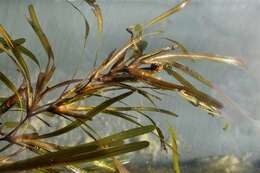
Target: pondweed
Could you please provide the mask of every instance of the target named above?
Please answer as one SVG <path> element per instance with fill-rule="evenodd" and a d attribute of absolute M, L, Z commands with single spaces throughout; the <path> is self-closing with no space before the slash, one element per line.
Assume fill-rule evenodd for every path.
<path fill-rule="evenodd" d="M 179 11 L 188 4 L 188 0 L 184 1 L 157 17 L 144 24 L 134 25 L 126 29 L 130 34 L 130 39 L 121 47 L 111 52 L 102 63 L 91 71 L 90 75 L 81 79 L 74 79 L 62 81 L 50 87 L 49 82 L 55 73 L 55 57 L 51 46 L 38 18 L 33 5 L 28 6 L 29 15 L 27 19 L 42 45 L 47 55 L 47 63 L 45 67 L 39 63 L 38 58 L 30 49 L 24 46 L 25 38 L 12 38 L 4 26 L 0 25 L 0 53 L 10 59 L 16 67 L 23 81 L 18 87 L 10 80 L 7 74 L 0 73 L 0 80 L 13 94 L 7 97 L 1 97 L 0 116 L 3 117 L 8 111 L 16 111 L 19 118 L 16 122 L 7 120 L 1 122 L 0 141 L 8 143 L 0 151 L 12 150 L 13 145 L 18 150 L 0 157 L 0 172 L 11 172 L 33 170 L 40 172 L 62 172 L 66 171 L 77 172 L 84 172 L 91 171 L 90 167 L 84 167 L 79 164 L 90 162 L 98 169 L 104 169 L 105 164 L 111 171 L 127 172 L 120 162 L 113 157 L 142 149 L 149 146 L 149 141 L 126 142 L 127 139 L 148 133 L 152 133 L 158 136 L 164 149 L 171 148 L 177 156 L 176 136 L 172 128 L 171 132 L 174 146 L 165 141 L 163 133 L 153 120 L 145 112 L 155 112 L 177 117 L 174 112 L 156 107 L 155 101 L 161 99 L 160 91 L 172 91 L 178 93 L 193 105 L 201 108 L 211 115 L 216 116 L 220 114 L 220 110 L 223 106 L 221 102 L 196 88 L 190 81 L 186 80 L 184 74 L 194 78 L 212 89 L 216 89 L 212 83 L 201 75 L 178 60 L 197 61 L 205 60 L 236 65 L 244 65 L 239 61 L 233 58 L 202 53 L 189 52 L 185 47 L 178 42 L 169 38 L 164 39 L 169 43 L 167 47 L 159 48 L 155 50 L 146 50 L 148 43 L 145 39 L 150 36 L 157 36 L 160 32 L 146 33 L 146 29 L 164 20 L 171 15 Z M 105 137 L 100 137 L 95 134 L 99 133 L 87 123 L 100 113 L 109 114 L 134 124 L 138 127 Z M 54 138 L 67 133 L 76 128 L 80 128 L 94 140 L 92 142 L 73 146 L 64 146 L 45 141 L 49 138 Z M 55 131 L 50 130 L 44 134 L 40 131 L 29 126 L 33 119 L 38 119 L 46 125 L 46 130 L 51 126 L 45 118 L 47 116 L 53 119 L 61 117 L 67 120 L 68 124 L 61 128 L 57 127 Z M 152 103 L 150 107 L 134 107 L 126 103 L 121 106 L 113 106 L 114 103 L 122 103 L 129 95 L 140 95 Z M 97 19 L 98 32 L 102 32 L 103 20 L 101 10 L 95 0 L 84 0 L 92 9 Z M 89 25 L 87 19 L 80 10 L 73 2 L 66 1 L 83 16 L 85 23 L 85 30 L 84 45 L 86 45 L 89 29 Z M 40 70 L 37 76 L 37 80 L 33 81 L 26 58 L 30 59 Z M 16 161 L 15 157 L 24 151 L 34 152 L 34 157 L 23 160 Z M 63 91 L 57 98 L 46 103 L 42 100 L 57 89 Z M 130 112 L 133 112 L 150 120 L 151 125 L 140 124 Z M 82 105 L 83 101 L 98 97 L 101 101 L 95 105 Z M 159 77 L 163 72 L 174 78 L 178 83 L 171 82 Z M 107 97 L 106 93 L 112 91 L 118 95 L 114 97 Z M 178 157 L 174 157 L 174 166 L 178 166 Z M 99 161 L 101 165 L 91 161 Z M 179 173 L 179 168 L 174 169 Z"/>

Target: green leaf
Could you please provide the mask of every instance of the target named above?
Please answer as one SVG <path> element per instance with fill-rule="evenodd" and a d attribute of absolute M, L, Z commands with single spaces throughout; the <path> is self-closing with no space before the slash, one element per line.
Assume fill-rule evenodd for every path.
<path fill-rule="evenodd" d="M 120 89 L 124 88 L 125 89 L 136 90 L 138 94 L 142 95 L 144 97 L 155 106 L 156 106 L 155 101 L 154 103 L 153 98 L 159 100 L 161 100 L 160 97 L 159 97 L 148 92 L 139 88 L 129 85 L 122 83 L 116 83 L 116 86 L 117 84 L 120 88 Z"/>
<path fill-rule="evenodd" d="M 110 110 L 125 111 L 137 111 L 144 112 L 148 111 L 149 112 L 155 112 L 167 114 L 173 116 L 178 117 L 178 115 L 173 112 L 163 109 L 154 107 L 112 107 L 107 109 L 109 110 L 112 109 Z"/>
<path fill-rule="evenodd" d="M 132 116 L 122 112 L 108 110 L 106 111 L 104 111 L 104 113 L 117 117 L 121 118 L 134 124 L 140 126 L 141 126 L 143 125 L 137 122 L 137 121 L 130 117 L 132 117 Z"/>
<path fill-rule="evenodd" d="M 40 65 L 37 59 L 30 50 L 29 50 L 23 46 L 22 45 L 26 40 L 24 38 L 20 38 L 12 41 L 13 43 L 19 50 L 20 51 L 24 54 L 26 55 L 31 59 L 40 67 Z M 5 38 L 0 37 L 0 41 L 7 50 L 9 49 L 8 45 L 4 39 Z M 0 53 L 5 52 L 2 50 L 0 50 Z"/>
<path fill-rule="evenodd" d="M 48 56 L 48 63 L 47 67 L 51 64 L 49 63 L 53 63 L 54 59 L 54 57 L 53 52 L 47 37 L 46 36 L 42 29 L 38 20 L 38 18 L 34 9 L 33 5 L 29 5 L 28 8 L 30 16 L 30 18 L 28 18 L 28 21 L 32 27 L 39 39 L 46 52 Z"/>
<path fill-rule="evenodd" d="M 25 41 L 25 39 L 23 38 L 18 38 L 20 39 L 13 40 L 13 43 L 17 44 L 15 45 L 20 45 L 24 43 Z M 4 38 L 0 37 L 0 42 L 4 47 L 5 48 L 8 50 L 9 49 L 8 45 L 5 40 Z M 0 53 L 4 52 L 4 51 L 0 49 Z"/>
<path fill-rule="evenodd" d="M 97 21 L 98 31 L 101 32 L 103 31 L 103 18 L 101 10 L 99 6 L 100 5 L 97 5 L 95 0 L 84 0 L 88 5 L 92 7 L 92 10 L 97 19 Z"/>
<path fill-rule="evenodd" d="M 167 114 L 173 116 L 177 117 L 179 116 L 175 113 L 171 111 L 159 108 L 153 107 L 131 107 L 125 106 L 127 107 L 110 107 L 105 109 L 104 112 L 107 111 L 121 111 L 119 112 L 123 111 L 127 112 L 130 111 L 147 112 L 155 112 Z M 76 107 L 69 107 L 70 110 L 75 111 L 88 111 L 94 108 L 92 107 L 94 106 L 80 106 Z"/>
<path fill-rule="evenodd" d="M 100 7 L 96 4 L 94 4 L 93 7 L 93 12 L 95 15 L 97 19 L 98 27 L 98 31 L 101 32 L 103 31 L 103 18 L 102 13 Z"/>
<path fill-rule="evenodd" d="M 179 154 L 175 152 L 179 151 L 178 150 L 177 141 L 176 133 L 173 127 L 170 127 L 169 130 L 171 136 L 172 142 L 172 148 L 173 146 L 172 153 L 172 162 L 175 173 L 181 173 L 180 169 L 179 160 Z"/>
<path fill-rule="evenodd" d="M 7 100 L 7 97 L 0 97 L 0 105 Z"/>
<path fill-rule="evenodd" d="M 171 15 L 179 11 L 183 8 L 188 4 L 190 0 L 184 0 L 178 4 L 174 7 L 165 12 L 151 20 L 143 26 L 143 29 L 150 27 L 155 24 L 161 22 Z"/>
<path fill-rule="evenodd" d="M 214 116 L 218 116 L 220 115 L 220 111 L 217 109 L 220 109 L 220 107 L 216 107 L 216 106 L 211 104 L 209 101 L 210 101 L 208 98 L 209 98 L 211 97 L 207 96 L 204 97 L 208 97 L 207 99 L 206 101 L 204 98 L 204 100 L 196 98 L 192 93 L 188 93 L 184 91 L 180 91 L 179 93 L 182 97 L 188 101 L 194 106 L 198 107 L 206 111 L 211 115 Z"/>
<path fill-rule="evenodd" d="M 87 171 L 83 169 L 78 166 L 74 165 L 68 165 L 65 167 L 75 173 L 89 173 Z"/>
<path fill-rule="evenodd" d="M 78 149 L 76 153 L 74 150 L 78 147 L 70 148 L 75 152 L 72 152 L 68 149 L 50 153 L 24 160 L 19 161 L 9 164 L 7 164 L 0 166 L 0 172 L 5 173 L 15 171 L 29 170 L 37 168 L 41 168 L 54 166 L 84 162 L 90 162 L 96 160 L 98 160 L 115 156 L 139 150 L 145 148 L 149 146 L 149 143 L 145 141 L 141 142 L 137 142 L 131 143 L 109 148 L 105 148 L 97 150 L 94 150 L 90 152 L 86 152 L 79 150 Z"/>
<path fill-rule="evenodd" d="M 189 53 L 187 49 L 180 43 L 172 39 L 166 38 L 165 39 L 173 43 L 174 44 L 174 48 L 178 48 L 183 52 L 181 53 L 188 54 Z"/>
<path fill-rule="evenodd" d="M 155 130 L 155 126 L 153 125 L 146 125 L 148 126 L 144 126 L 135 128 L 128 130 L 123 131 L 113 135 L 111 135 L 95 142 L 92 142 L 92 146 L 93 144 L 104 145 L 108 145 L 113 143 L 120 142 L 126 139 L 132 138 L 138 136 L 149 133 Z"/>
<path fill-rule="evenodd" d="M 172 70 L 170 66 L 166 65 L 165 64 L 164 69 L 170 76 L 172 76 L 183 85 L 192 89 L 196 89 L 195 88 L 192 84 L 179 74 L 175 71 Z"/>
<path fill-rule="evenodd" d="M 148 126 L 140 127 L 124 131 L 101 139 L 97 141 L 66 148 L 55 152 L 47 153 L 43 155 L 28 159 L 0 166 L 0 171 L 2 172 L 28 170 L 36 168 L 40 168 L 59 165 L 68 164 L 98 160 L 134 151 L 147 147 L 150 144 L 147 142 L 136 142 L 128 144 L 123 144 L 122 146 L 121 141 L 137 136 L 147 133 L 149 133 L 153 131 L 155 127 L 151 125 Z M 114 145 L 108 148 L 103 146 L 108 146 L 111 144 L 115 144 L 116 142 L 120 142 L 118 146 Z"/>
<path fill-rule="evenodd" d="M 22 53 L 31 59 L 39 68 L 40 70 L 40 64 L 38 60 L 34 54 L 28 49 L 21 45 L 17 47 L 21 53 Z"/>
<path fill-rule="evenodd" d="M 14 57 L 6 50 L 2 44 L 0 44 L 0 49 L 4 50 L 6 54 L 10 57 L 17 67 L 23 76 L 27 86 L 27 104 L 30 105 L 32 104 L 32 100 L 33 94 L 32 87 L 31 83 L 30 74 L 28 67 L 23 57 L 22 56 L 20 51 L 15 44 L 16 43 L 13 43 L 11 38 L 8 33 L 2 25 L 0 25 L 0 32 L 2 35 L 9 48 L 12 52 L 14 56 Z M 22 107 L 21 103 L 20 101 L 20 104 Z"/>
<path fill-rule="evenodd" d="M 48 61 L 46 67 L 45 72 L 40 72 L 40 75 L 39 73 L 36 85 L 36 95 L 38 96 L 42 89 L 46 87 L 46 85 L 51 78 L 55 70 L 54 59 L 54 55 L 51 46 L 47 37 L 43 31 L 40 25 L 38 18 L 34 9 L 33 5 L 29 5 L 28 8 L 30 16 L 31 17 L 27 19 L 34 31 L 38 37 L 44 49 L 48 56 Z"/>
<path fill-rule="evenodd" d="M 106 171 L 108 173 L 110 172 L 113 173 L 116 171 L 113 164 L 111 163 L 111 159 L 107 159 L 103 160 L 99 160 L 91 162 L 92 163 L 88 165 L 83 169 L 86 170 L 89 172 L 93 172 L 95 171 L 97 172 Z"/>
<path fill-rule="evenodd" d="M 16 95 L 19 99 L 21 104 L 21 99 L 20 94 L 19 94 L 17 89 L 15 85 L 6 77 L 8 76 L 5 76 L 1 71 L 0 74 L 0 81 L 2 81 L 15 95 L 16 93 Z"/>
<path fill-rule="evenodd" d="M 14 43 L 17 45 L 23 45 L 21 44 L 25 43 L 26 39 L 24 38 L 18 38 L 20 39 L 13 40 L 13 44 Z"/>
<path fill-rule="evenodd" d="M 85 118 L 80 121 L 75 121 L 64 127 L 53 132 L 46 134 L 40 136 L 39 138 L 47 138 L 57 136 L 65 133 L 78 127 L 85 122 L 85 121 L 90 120 L 96 115 L 101 112 L 108 107 L 117 102 L 127 97 L 133 93 L 133 91 L 132 91 L 125 93 L 110 99 L 100 104 L 91 110 L 86 114 Z"/>
<path fill-rule="evenodd" d="M 74 9 L 78 11 L 83 18 L 84 19 L 85 27 L 84 43 L 84 47 L 86 47 L 87 39 L 89 34 L 89 30 L 90 30 L 89 24 L 86 17 L 85 16 L 79 8 L 77 7 L 71 2 L 67 0 L 66 0 Z"/>
<path fill-rule="evenodd" d="M 199 81 L 210 88 L 213 88 L 214 87 L 212 83 L 208 80 L 202 76 L 202 75 L 195 71 L 191 69 L 187 66 L 176 62 L 177 63 L 172 64 L 174 67 L 189 75 L 190 76 Z"/>
<path fill-rule="evenodd" d="M 20 51 L 18 50 L 16 45 L 13 43 L 11 38 L 5 29 L 1 24 L 0 26 L 0 32 L 2 35 L 4 39 L 7 44 L 9 49 L 11 49 L 12 52 L 19 64 L 20 65 L 16 64 L 23 75 L 25 79 L 28 83 L 27 82 L 28 88 L 32 87 L 30 85 L 30 75 L 28 67 L 22 56 Z"/>
<path fill-rule="evenodd" d="M 18 126 L 19 124 L 19 122 L 9 121 L 7 122 L 5 122 L 4 125 L 6 128 L 14 128 Z"/>

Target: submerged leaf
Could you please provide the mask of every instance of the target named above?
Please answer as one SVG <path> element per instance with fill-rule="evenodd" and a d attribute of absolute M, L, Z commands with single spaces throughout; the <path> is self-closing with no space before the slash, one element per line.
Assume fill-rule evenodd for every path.
<path fill-rule="evenodd" d="M 21 45 L 20 44 L 17 48 L 19 49 L 19 51 L 31 59 L 39 68 L 40 70 L 40 63 L 34 54 L 28 49 Z"/>
<path fill-rule="evenodd" d="M 157 23 L 161 22 L 167 18 L 169 16 L 179 11 L 183 8 L 188 4 L 190 0 L 183 0 L 183 1 L 174 7 L 158 16 L 159 17 L 156 17 L 143 26 L 144 29 L 149 27 Z"/>
<path fill-rule="evenodd" d="M 65 167 L 75 173 L 88 173 L 88 172 L 78 166 L 72 165 L 68 165 Z"/>
<path fill-rule="evenodd" d="M 180 91 L 179 94 L 184 98 L 189 101 L 192 105 L 197 106 L 202 109 L 208 112 L 210 115 L 215 116 L 219 116 L 220 114 L 220 112 L 217 107 L 214 106 L 206 102 L 202 101 L 198 99 L 192 95 L 187 93 L 183 90 L 184 91 Z"/>
<path fill-rule="evenodd" d="M 0 105 L 8 99 L 5 97 L 0 97 Z"/>
<path fill-rule="evenodd" d="M 25 40 L 24 38 L 18 38 L 20 39 L 13 40 L 13 44 L 14 42 L 17 46 L 22 44 L 26 41 Z M 9 47 L 4 38 L 0 37 L 0 42 L 5 48 L 6 49 L 7 49 L 8 51 Z M 0 49 L 0 53 L 4 52 L 4 51 Z"/>
<path fill-rule="evenodd" d="M 209 87 L 212 88 L 213 88 L 213 84 L 208 80 L 202 76 L 202 75 L 195 71 L 189 68 L 188 66 L 187 66 L 176 62 L 172 65 L 176 68 L 191 76 L 192 77 L 197 80 Z"/>
<path fill-rule="evenodd" d="M 113 54 L 114 55 L 110 57 L 106 60 L 105 61 L 94 73 L 91 77 L 93 79 L 94 79 L 101 73 L 105 70 L 109 68 L 108 67 L 122 58 L 123 55 L 124 57 L 128 49 L 132 48 L 135 44 L 139 43 L 142 39 L 141 38 L 143 37 L 139 37 L 137 38 L 132 40 L 125 45 L 120 49 L 119 49 Z"/>
<path fill-rule="evenodd" d="M 130 111 L 147 112 L 145 111 L 152 112 L 157 112 L 166 114 L 177 117 L 179 116 L 173 112 L 163 109 L 154 107 L 110 107 L 108 108 L 107 108 L 103 111 L 126 111 L 126 112 Z M 80 106 L 76 107 L 69 107 L 70 110 L 75 111 L 88 111 L 94 108 L 92 107 L 94 106 Z"/>
<path fill-rule="evenodd" d="M 22 56 L 21 52 L 18 48 L 16 44 L 13 43 L 11 37 L 2 25 L 0 25 L 0 32 L 3 36 L 8 46 L 12 53 L 13 53 L 14 57 L 5 49 L 3 47 L 1 43 L 0 45 L 0 49 L 3 49 L 8 56 L 9 57 L 10 57 L 21 73 L 26 83 L 27 95 L 27 105 L 30 106 L 32 105 L 33 90 L 32 88 L 30 72 L 27 64 Z M 20 98 L 18 97 L 20 101 L 20 105 L 22 106 L 22 104 Z"/>
<path fill-rule="evenodd" d="M 7 47 L 11 48 L 15 48 L 14 47 L 12 40 L 9 35 L 6 31 L 2 25 L 0 25 L 0 32 L 2 35 L 5 42 L 7 46 Z"/>
<path fill-rule="evenodd" d="M 0 81 L 1 81 L 16 95 L 19 99 L 21 104 L 21 97 L 15 85 L 1 72 L 0 73 Z"/>
<path fill-rule="evenodd" d="M 46 52 L 48 56 L 48 63 L 47 67 L 51 65 L 49 64 L 54 62 L 53 61 L 54 57 L 52 49 L 47 38 L 42 29 L 38 20 L 38 18 L 34 9 L 33 5 L 29 5 L 28 8 L 30 16 L 30 20 L 28 17 L 28 21 L 39 38 L 40 41 Z"/>
<path fill-rule="evenodd" d="M 172 145 L 173 149 L 172 152 L 173 150 L 172 155 L 172 160 L 173 166 L 175 173 L 181 173 L 180 168 L 179 161 L 179 157 L 178 153 L 175 152 L 178 151 L 177 140 L 176 133 L 173 127 L 171 127 L 170 126 L 169 131 L 172 141 Z"/>
<path fill-rule="evenodd" d="M 99 113 L 101 112 L 108 107 L 117 102 L 127 97 L 133 93 L 131 90 L 130 92 L 124 93 L 120 95 L 110 99 L 100 104 L 94 108 L 89 111 L 84 118 L 83 117 L 81 121 L 75 121 L 64 127 L 53 132 L 46 134 L 40 136 L 39 138 L 47 138 L 60 135 L 65 133 L 78 127 L 83 123 L 88 120 L 90 120 Z"/>
<path fill-rule="evenodd" d="M 114 117 L 120 118 L 134 124 L 142 127 L 144 125 L 140 124 L 137 120 L 134 120 L 138 117 L 131 118 L 134 116 L 121 112 L 113 111 L 105 111 L 104 113 L 108 114 L 109 115 L 116 116 Z"/>
<path fill-rule="evenodd" d="M 22 53 L 26 55 L 31 59 L 40 67 L 39 61 L 37 59 L 30 50 L 29 50 L 23 46 L 22 45 L 25 41 L 25 39 L 23 38 L 18 38 L 20 39 L 13 40 L 13 43 L 21 52 Z M 0 37 L 0 42 L 4 47 L 7 51 L 9 48 L 9 46 L 8 45 L 3 38 Z M 0 49 L 0 53 L 4 52 L 5 51 Z"/>
<path fill-rule="evenodd" d="M 165 39 L 173 43 L 174 45 L 173 44 L 174 49 L 178 48 L 183 52 L 181 53 L 188 54 L 188 50 L 180 43 L 172 39 L 166 38 Z"/>
<path fill-rule="evenodd" d="M 134 137 L 147 133 L 154 131 L 154 126 L 146 126 L 132 129 L 118 133 L 90 143 L 78 145 L 73 147 L 70 147 L 54 152 L 47 153 L 43 155 L 24 160 L 15 162 L 13 163 L 0 166 L 0 171 L 3 172 L 17 171 L 34 169 L 35 168 L 40 168 L 67 164 L 83 162 L 87 162 L 106 158 L 138 150 L 146 147 L 150 144 L 147 142 L 136 142 L 128 144 L 120 144 L 120 145 L 107 148 L 103 146 L 107 146 L 110 144 Z"/>
<path fill-rule="evenodd" d="M 88 166 L 87 170 L 91 169 L 92 170 L 88 172 L 91 172 L 93 169 L 93 171 L 99 169 L 103 169 L 110 172 L 114 173 L 115 171 L 115 170 L 114 166 L 110 163 L 108 163 L 104 160 L 100 160 L 96 161 L 93 161 L 91 165 L 93 165 L 93 166 L 92 168 L 88 168 L 91 166 Z"/>
<path fill-rule="evenodd" d="M 22 95 L 24 94 L 25 90 L 25 88 L 20 87 L 17 91 L 17 93 L 15 93 L 12 95 L 6 98 L 4 98 L 3 102 L 1 99 L 0 102 L 0 115 L 4 114 L 6 112 L 12 108 L 14 106 L 19 109 L 16 109 L 16 111 L 20 111 L 21 113 L 23 112 L 23 108 Z"/>
<path fill-rule="evenodd" d="M 77 149 L 77 146 L 73 148 L 74 147 L 64 150 L 60 150 L 56 152 L 53 152 L 38 156 L 28 159 L 19 161 L 9 164 L 7 164 L 0 166 L 0 171 L 4 173 L 15 171 L 29 170 L 37 168 L 41 168 L 54 166 L 68 164 L 93 161 L 111 157 L 139 150 L 145 148 L 149 146 L 149 143 L 145 141 L 141 142 L 135 142 L 118 146 L 108 148 L 104 148 L 97 150 L 93 150 L 90 152 L 84 152 L 80 150 L 75 151 L 73 150 Z M 74 152 L 71 152 L 72 149 Z"/>
<path fill-rule="evenodd" d="M 74 9 L 78 11 L 83 18 L 84 19 L 85 27 L 84 43 L 84 47 L 86 47 L 88 35 L 89 35 L 89 31 L 90 29 L 89 24 L 86 17 L 80 9 L 71 2 L 68 0 L 66 0 Z"/>
<path fill-rule="evenodd" d="M 16 59 L 19 64 L 19 66 L 15 61 L 15 63 L 27 82 L 28 88 L 29 89 L 31 88 L 30 79 L 30 75 L 28 67 L 22 56 L 20 50 L 16 47 L 18 46 L 14 44 L 10 36 L 2 25 L 0 25 L 0 33 L 2 34 L 4 39 L 8 46 L 8 47 L 12 52 Z M 4 50 L 9 56 L 10 58 L 14 58 Z M 3 49 L 1 46 L 0 49 L 2 48 Z M 30 94 L 29 92 L 28 94 Z"/>
<path fill-rule="evenodd" d="M 168 64 L 172 64 L 179 60 L 185 59 L 190 60 L 207 60 L 212 61 L 229 64 L 245 67 L 244 63 L 239 60 L 232 57 L 215 55 L 199 53 L 182 54 L 178 53 L 168 53 L 166 54 L 158 55 L 156 56 L 143 59 L 143 62 L 145 63 L 149 63 Z"/>
<path fill-rule="evenodd" d="M 210 106 L 216 107 L 216 108 L 220 109 L 224 106 L 219 101 L 212 97 L 198 90 L 196 90 L 183 86 L 168 82 L 155 77 L 148 73 L 142 70 L 139 70 L 134 67 L 130 67 L 129 70 L 130 73 L 135 76 L 140 80 L 159 89 L 170 90 L 181 92 L 183 92 L 186 94 L 195 98 L 201 102 L 202 102 Z"/>
<path fill-rule="evenodd" d="M 114 164 L 117 169 L 118 173 L 130 173 L 126 168 L 119 160 L 114 158 L 113 161 Z"/>
<path fill-rule="evenodd" d="M 5 122 L 4 125 L 6 128 L 14 128 L 18 126 L 19 124 L 19 122 L 9 121 L 7 122 Z"/>
<path fill-rule="evenodd" d="M 100 7 L 98 7 L 100 6 L 96 4 L 96 0 L 84 0 L 88 5 L 92 7 L 93 12 L 97 19 L 98 27 L 98 31 L 101 32 L 103 31 L 103 18 Z"/>
<path fill-rule="evenodd" d="M 12 41 L 13 43 L 17 48 L 17 50 L 18 48 L 20 52 L 26 55 L 37 64 L 40 69 L 40 65 L 39 62 L 33 53 L 29 50 L 23 46 L 22 45 L 25 41 L 25 39 L 24 38 L 20 38 Z M 6 49 L 8 50 L 9 48 L 8 44 L 5 42 L 4 38 L 1 38 L 0 36 L 0 43 L 2 43 L 2 44 L 5 48 Z M 0 53 L 4 52 L 5 51 L 0 49 Z"/>
<path fill-rule="evenodd" d="M 12 41 L 17 45 L 20 45 L 24 43 L 25 43 L 26 39 L 24 38 L 20 38 Z"/>
<path fill-rule="evenodd" d="M 165 64 L 164 69 L 168 74 L 172 76 L 183 85 L 190 88 L 195 89 L 195 88 L 192 84 L 179 74 L 175 71 L 172 70 L 170 66 L 166 66 Z"/>
<path fill-rule="evenodd" d="M 93 11 L 97 19 L 98 27 L 98 31 L 101 32 L 103 31 L 103 19 L 100 7 L 96 4 L 94 4 L 93 7 Z"/>

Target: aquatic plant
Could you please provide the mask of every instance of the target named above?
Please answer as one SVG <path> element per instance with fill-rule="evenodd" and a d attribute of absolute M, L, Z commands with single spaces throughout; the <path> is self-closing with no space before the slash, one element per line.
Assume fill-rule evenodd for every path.
<path fill-rule="evenodd" d="M 10 80 L 8 75 L 0 71 L 0 81 L 13 93 L 9 96 L 1 97 L 0 116 L 2 117 L 11 112 L 18 118 L 15 122 L 6 118 L 1 124 L 0 141 L 7 143 L 0 151 L 1 154 L 7 150 L 15 152 L 0 156 L 0 172 L 9 172 L 33 170 L 40 172 L 62 172 L 66 171 L 77 172 L 88 172 L 94 165 L 96 169 L 103 169 L 104 165 L 112 170 L 127 172 L 121 163 L 114 157 L 122 154 L 139 150 L 150 146 L 148 141 L 129 142 L 128 139 L 150 133 L 156 135 L 161 142 L 163 149 L 169 148 L 173 150 L 173 162 L 176 172 L 179 172 L 176 136 L 174 130 L 170 129 L 173 142 L 172 145 L 165 141 L 164 135 L 153 119 L 146 112 L 153 112 L 178 117 L 174 112 L 157 107 L 155 100 L 161 100 L 161 92 L 166 91 L 176 92 L 193 105 L 201 108 L 213 116 L 218 116 L 223 106 L 221 102 L 196 88 L 191 82 L 184 78 L 186 74 L 215 90 L 214 85 L 197 72 L 178 60 L 196 61 L 205 60 L 236 65 L 244 65 L 239 61 L 233 58 L 202 53 L 189 52 L 183 45 L 173 39 L 165 38 L 169 45 L 155 50 L 145 50 L 149 42 L 145 39 L 151 36 L 155 37 L 161 32 L 145 33 L 146 29 L 164 20 L 171 15 L 182 9 L 189 1 L 185 0 L 147 23 L 130 26 L 127 30 L 130 34 L 130 39 L 121 47 L 111 52 L 101 64 L 93 69 L 87 77 L 62 81 L 54 85 L 50 86 L 49 82 L 55 73 L 55 57 L 51 46 L 45 33 L 40 24 L 33 5 L 28 6 L 29 15 L 27 20 L 38 37 L 47 56 L 47 63 L 45 67 L 38 61 L 39 57 L 24 46 L 25 38 L 12 38 L 4 26 L 0 25 L 0 52 L 10 59 L 14 64 L 23 82 L 17 86 Z M 108 114 L 122 119 L 137 126 L 136 128 L 126 130 L 104 137 L 99 136 L 95 128 L 91 127 L 88 123 L 101 113 Z M 57 137 L 68 133 L 78 127 L 94 141 L 72 146 L 67 146 L 49 142 L 48 139 Z M 122 101 L 132 95 L 141 95 L 153 105 L 149 107 L 142 106 L 134 107 Z M 92 9 L 97 19 L 98 31 L 102 32 L 103 20 L 101 10 L 95 0 L 84 0 Z M 27 57 L 40 69 L 36 81 L 32 81 L 32 75 L 26 60 Z M 49 121 L 58 117 L 64 118 L 68 124 L 63 127 L 58 127 L 53 131 Z M 79 9 L 72 2 L 66 1 L 83 16 L 85 23 L 85 30 L 84 45 L 86 45 L 89 29 L 89 25 L 87 19 Z M 39 120 L 46 125 L 45 133 L 32 127 L 33 119 Z M 140 124 L 137 120 L 137 116 L 130 115 L 131 111 L 150 120 L 151 125 Z M 16 157 L 25 151 L 33 152 L 33 157 L 17 161 Z M 45 97 L 58 90 L 62 92 L 55 100 L 44 101 Z M 163 73 L 167 74 L 179 82 L 171 82 L 158 76 Z M 85 104 L 84 100 L 90 100 L 94 98 L 99 98 L 99 103 L 91 105 Z M 114 97 L 106 96 L 107 92 L 113 92 L 118 95 Z M 81 163 L 91 163 L 86 166 L 79 165 Z M 116 102 L 123 106 L 113 106 Z"/>

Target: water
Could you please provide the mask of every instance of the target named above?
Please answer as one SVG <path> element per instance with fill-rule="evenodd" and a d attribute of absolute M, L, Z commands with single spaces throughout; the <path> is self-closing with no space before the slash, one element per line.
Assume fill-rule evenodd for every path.
<path fill-rule="evenodd" d="M 179 148 L 182 161 L 182 171 L 191 173 L 204 172 L 211 173 L 216 172 L 238 172 L 255 173 L 259 171 L 258 161 L 260 156 L 258 120 L 260 99 L 259 94 L 260 85 L 259 70 L 259 59 L 260 31 L 255 28 L 260 28 L 260 22 L 254 19 L 259 15 L 260 2 L 254 1 L 235 0 L 227 2 L 223 0 L 213 0 L 207 1 L 193 0 L 191 4 L 181 12 L 171 17 L 165 22 L 149 30 L 162 29 L 166 31 L 162 36 L 173 38 L 184 44 L 190 51 L 199 51 L 239 57 L 247 64 L 247 71 L 225 65 L 204 63 L 187 63 L 213 82 L 225 93 L 242 109 L 242 113 L 232 105 L 227 106 L 223 115 L 229 122 L 231 126 L 227 131 L 223 131 L 223 119 L 210 117 L 204 112 L 192 106 L 175 95 L 166 96 L 160 104 L 164 108 L 172 110 L 181 116 L 177 118 L 164 117 L 156 115 L 152 115 L 166 135 L 169 123 L 175 127 L 180 143 Z M 72 73 L 79 64 L 83 70 L 79 71 L 79 76 L 88 72 L 92 66 L 97 48 L 96 31 L 96 21 L 90 9 L 86 7 L 82 8 L 92 27 L 88 41 L 88 48 L 82 51 L 84 31 L 84 24 L 82 18 L 66 3 L 60 0 L 30 1 L 9 0 L 9 1 L 0 0 L 0 23 L 8 29 L 14 36 L 27 38 L 27 45 L 34 52 L 41 56 L 45 53 L 39 48 L 40 44 L 25 19 L 27 5 L 33 2 L 42 21 L 42 25 L 54 49 L 57 66 L 56 76 L 52 82 L 64 80 Z M 98 62 L 102 60 L 113 49 L 119 47 L 127 40 L 128 36 L 125 30 L 130 24 L 143 23 L 173 6 L 174 2 L 168 0 L 164 2 L 157 0 L 144 0 L 140 1 L 132 0 L 119 1 L 115 0 L 110 1 L 100 0 L 99 2 L 104 14 L 104 32 Z M 149 161 L 148 165 L 155 165 L 150 168 L 140 169 L 143 162 L 134 166 L 129 165 L 129 169 L 133 172 L 171 172 L 170 153 L 162 153 L 159 141 L 148 135 L 144 138 L 154 140 L 150 148 L 140 153 Z M 104 134 L 110 134 L 115 131 L 131 127 L 130 125 L 117 119 L 98 117 L 100 121 L 106 122 L 113 121 L 113 125 L 108 128 L 108 123 L 101 124 L 93 121 L 94 126 Z M 54 142 L 69 143 L 83 142 L 87 139 L 82 136 L 77 135 L 79 131 L 74 131 Z M 5 59 L 1 59 L 0 69 L 12 75 L 14 81 L 15 77 L 12 64 Z M 162 45 L 162 42 L 157 40 L 152 43 L 149 48 L 154 48 Z M 128 102 L 138 105 L 145 104 L 141 99 L 137 102 L 134 98 Z M 140 157 L 139 153 L 130 157 L 133 163 Z M 203 91 L 210 92 L 207 88 L 195 82 Z M 43 124 L 37 123 L 35 128 L 43 128 Z M 4 96 L 5 90 L 0 88 L 0 94 Z M 243 160 L 244 155 L 249 155 L 248 161 Z M 246 115 L 253 119 L 254 126 Z M 61 124 L 64 122 L 58 121 L 52 123 Z M 211 95 L 217 95 L 213 91 Z"/>

